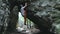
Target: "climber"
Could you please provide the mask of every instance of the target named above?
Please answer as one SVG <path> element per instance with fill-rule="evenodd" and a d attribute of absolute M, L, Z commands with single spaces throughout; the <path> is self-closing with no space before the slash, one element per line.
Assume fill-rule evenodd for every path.
<path fill-rule="evenodd" d="M 21 5 L 21 13 L 23 17 L 24 15 L 24 25 L 26 25 L 26 12 L 25 8 L 27 7 L 27 3 L 25 3 L 25 6 Z"/>

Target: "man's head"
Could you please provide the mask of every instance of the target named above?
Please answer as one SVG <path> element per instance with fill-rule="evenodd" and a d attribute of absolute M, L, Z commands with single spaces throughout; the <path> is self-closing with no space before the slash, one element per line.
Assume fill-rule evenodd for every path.
<path fill-rule="evenodd" d="M 22 7 L 23 7 L 23 5 L 19 5 Z"/>

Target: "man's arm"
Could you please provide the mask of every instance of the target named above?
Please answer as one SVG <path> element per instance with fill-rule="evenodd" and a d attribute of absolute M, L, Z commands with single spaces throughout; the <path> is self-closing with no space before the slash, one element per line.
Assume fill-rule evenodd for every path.
<path fill-rule="evenodd" d="M 23 8 L 27 7 L 27 3 L 25 3 L 25 6 Z"/>

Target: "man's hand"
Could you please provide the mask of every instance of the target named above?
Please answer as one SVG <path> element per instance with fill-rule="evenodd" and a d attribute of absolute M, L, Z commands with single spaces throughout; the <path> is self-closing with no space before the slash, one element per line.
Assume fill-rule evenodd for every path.
<path fill-rule="evenodd" d="M 27 6 L 27 3 L 25 3 L 25 6 Z"/>

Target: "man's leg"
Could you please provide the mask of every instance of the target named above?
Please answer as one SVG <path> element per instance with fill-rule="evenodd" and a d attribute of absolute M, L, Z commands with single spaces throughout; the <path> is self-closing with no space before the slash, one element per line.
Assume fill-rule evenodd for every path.
<path fill-rule="evenodd" d="M 26 10 L 24 13 L 24 25 L 26 25 Z"/>

